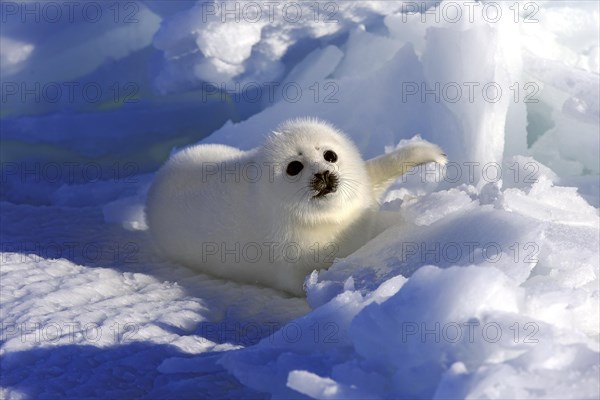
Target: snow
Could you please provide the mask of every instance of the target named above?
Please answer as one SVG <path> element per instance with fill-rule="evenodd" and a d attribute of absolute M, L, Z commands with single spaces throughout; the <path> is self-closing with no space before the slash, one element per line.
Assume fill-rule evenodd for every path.
<path fill-rule="evenodd" d="M 48 398 L 438 398 L 600 398 L 600 219 L 599 10 L 597 2 L 440 3 L 388 2 L 384 1 L 316 3 L 298 3 L 296 8 L 238 3 L 135 1 L 114 7 L 100 2 L 103 18 L 92 24 L 77 8 L 73 18 L 50 22 L 39 5 L 40 22 L 21 11 L 38 3 L 3 3 L 0 54 L 3 93 L 0 132 L 2 140 L 0 310 L 0 397 L 11 399 Z M 222 143 L 246 149 L 259 145 L 266 134 L 285 118 L 311 115 L 330 121 L 354 140 L 366 159 L 422 138 L 440 145 L 449 156 L 447 167 L 421 166 L 398 180 L 383 198 L 380 217 L 390 227 L 353 254 L 306 278 L 307 298 L 293 298 L 271 289 L 219 280 L 160 259 L 147 235 L 143 209 L 147 189 L 157 168 L 174 149 L 195 143 Z M 23 95 L 21 86 L 62 87 L 58 102 L 47 101 L 52 92 Z M 96 84 L 103 90 L 97 103 L 86 99 L 81 88 Z M 133 87 L 135 102 L 121 101 Z M 114 88 L 121 90 L 120 101 L 113 101 Z M 124 22 L 133 10 L 137 23 Z M 490 21 L 499 9 L 503 18 Z"/>

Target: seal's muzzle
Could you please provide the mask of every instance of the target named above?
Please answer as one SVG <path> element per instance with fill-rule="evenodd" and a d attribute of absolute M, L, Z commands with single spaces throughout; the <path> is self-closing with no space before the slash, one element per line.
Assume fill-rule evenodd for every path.
<path fill-rule="evenodd" d="M 336 191 L 339 183 L 339 179 L 337 174 L 333 173 L 328 170 L 320 173 L 316 173 L 311 181 L 311 188 L 317 193 L 313 198 L 319 198 Z"/>

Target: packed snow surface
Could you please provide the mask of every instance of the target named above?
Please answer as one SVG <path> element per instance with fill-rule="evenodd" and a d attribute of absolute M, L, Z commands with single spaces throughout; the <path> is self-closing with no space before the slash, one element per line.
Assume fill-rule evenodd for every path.
<path fill-rule="evenodd" d="M 0 37 L 3 94 L 1 119 L 3 148 L 1 215 L 0 397 L 11 399 L 54 398 L 314 398 L 318 399 L 451 398 L 600 398 L 600 223 L 599 6 L 596 1 L 443 3 L 386 1 L 283 4 L 133 1 L 117 15 L 107 2 L 97 24 L 76 12 L 73 21 L 21 23 L 22 3 L 2 3 L 3 27 Z M 346 258 L 306 277 L 306 298 L 294 298 L 270 289 L 220 280 L 165 261 L 156 254 L 147 234 L 143 206 L 149 183 L 167 151 L 193 143 L 221 143 L 245 149 L 259 145 L 267 133 L 285 119 L 302 116 L 323 118 L 345 132 L 368 159 L 420 138 L 439 144 L 449 154 L 447 167 L 421 166 L 397 181 L 381 202 L 381 216 L 401 220 Z M 100 101 L 30 101 L 13 92 L 23 83 L 74 82 L 103 82 L 104 94 Z M 141 81 L 135 102 L 113 106 L 105 82 Z M 136 24 L 123 23 L 133 14 Z"/>

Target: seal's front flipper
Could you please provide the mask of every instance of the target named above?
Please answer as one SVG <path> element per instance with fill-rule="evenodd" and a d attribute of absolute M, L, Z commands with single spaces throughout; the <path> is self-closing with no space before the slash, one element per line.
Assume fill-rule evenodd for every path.
<path fill-rule="evenodd" d="M 371 181 L 375 195 L 378 199 L 395 179 L 403 175 L 413 167 L 431 162 L 435 162 L 444 166 L 447 161 L 446 155 L 438 145 L 423 141 L 411 143 L 399 149 L 387 154 L 366 161 L 367 171 Z"/>

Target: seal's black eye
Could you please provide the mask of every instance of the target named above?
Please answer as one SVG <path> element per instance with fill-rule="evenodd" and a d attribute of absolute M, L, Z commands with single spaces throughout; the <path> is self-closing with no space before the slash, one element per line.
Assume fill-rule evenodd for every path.
<path fill-rule="evenodd" d="M 338 158 L 336 153 L 333 151 L 329 150 L 324 153 L 324 159 L 329 162 L 335 163 L 336 162 Z"/>
<path fill-rule="evenodd" d="M 286 171 L 287 175 L 294 176 L 301 172 L 301 171 L 304 167 L 302 163 L 299 161 L 293 161 L 288 164 Z"/>

